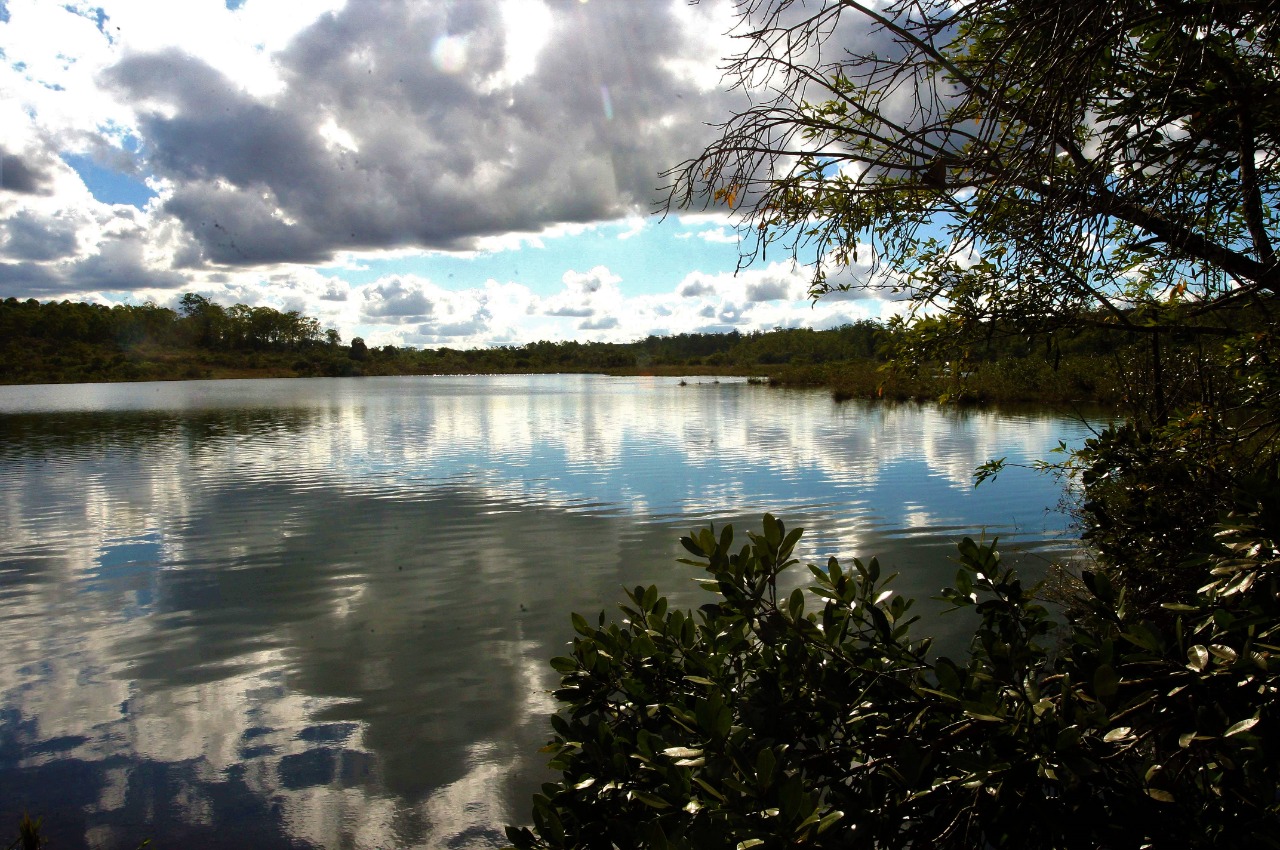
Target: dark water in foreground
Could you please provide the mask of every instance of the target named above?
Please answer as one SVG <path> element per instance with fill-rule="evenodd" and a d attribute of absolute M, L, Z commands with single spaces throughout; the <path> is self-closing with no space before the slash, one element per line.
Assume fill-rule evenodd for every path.
<path fill-rule="evenodd" d="M 807 529 L 802 558 L 878 554 L 908 596 L 931 597 L 955 572 L 948 556 L 962 534 L 997 536 L 1034 571 L 1071 551 L 1053 480 L 1014 469 L 974 491 L 971 470 L 993 456 L 1026 461 L 1087 433 L 1078 419 L 1050 414 L 943 411 L 929 406 L 834 405 L 825 394 L 773 390 L 733 381 L 678 386 L 677 379 L 537 376 L 303 380 L 0 388 L 0 844 L 6 844 L 23 809 L 42 815 L 57 847 L 135 847 L 146 837 L 157 847 L 488 847 L 503 844 L 502 824 L 527 819 L 527 799 L 541 780 L 552 677 L 546 663 L 571 638 L 568 611 L 614 610 L 621 586 L 655 582 L 680 606 L 704 601 L 679 558 L 678 536 L 710 520 L 754 527 L 765 509 Z M 945 637 L 966 625 L 943 617 L 930 627 Z"/>

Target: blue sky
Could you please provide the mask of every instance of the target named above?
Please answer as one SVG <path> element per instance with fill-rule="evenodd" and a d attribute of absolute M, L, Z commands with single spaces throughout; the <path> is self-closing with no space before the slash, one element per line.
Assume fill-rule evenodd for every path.
<path fill-rule="evenodd" d="M 718 66 L 734 49 L 735 4 L 726 0 L 440 0 L 306 0 L 286 5 L 266 0 L 106 0 L 100 3 L 5 0 L 0 1 L 0 297 L 176 304 L 182 292 L 197 291 L 217 301 L 302 310 L 349 337 L 360 335 L 373 344 L 468 347 L 556 339 L 624 341 L 655 333 L 832 325 L 892 313 L 895 305 L 870 296 L 809 300 L 809 270 L 772 257 L 734 274 L 740 255 L 733 221 L 724 208 L 657 216 L 664 171 L 701 152 L 712 130 L 744 102 L 722 86 Z"/>

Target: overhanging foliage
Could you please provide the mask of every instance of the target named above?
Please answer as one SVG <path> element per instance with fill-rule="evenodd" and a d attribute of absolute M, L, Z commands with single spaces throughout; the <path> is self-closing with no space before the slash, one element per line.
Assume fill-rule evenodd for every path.
<path fill-rule="evenodd" d="M 1280 5 L 1270 0 L 1111 0 L 1083 3 L 1076 0 L 897 0 L 888 4 L 746 0 L 738 33 L 745 48 L 727 62 L 727 77 L 752 98 L 752 105 L 721 125 L 721 135 L 703 154 L 670 171 L 672 205 L 725 204 L 740 215 L 745 262 L 779 244 L 815 265 L 814 295 L 845 287 L 898 288 L 917 305 L 971 318 L 998 317 L 1031 331 L 1085 321 L 1101 310 L 1107 321 L 1129 329 L 1207 323 L 1193 318 L 1280 288 L 1276 251 L 1280 189 Z M 1159 309 L 1171 301 L 1192 308 L 1175 315 Z"/>
<path fill-rule="evenodd" d="M 630 590 L 621 624 L 575 616 L 572 654 L 551 661 L 562 676 L 551 763 L 563 776 L 534 799 L 534 828 L 508 828 L 515 848 L 1000 847 L 1277 846 L 1280 743 L 1266 732 L 1277 721 L 1280 624 L 1273 587 L 1280 556 L 1273 541 L 1259 548 L 1248 517 L 1241 516 L 1202 565 L 1211 579 L 1196 595 L 1166 604 L 1163 624 L 1127 607 L 1123 593 L 1101 574 L 1086 573 L 1081 615 L 1060 629 L 991 545 L 962 541 L 955 584 L 942 594 L 959 608 L 975 608 L 980 618 L 967 659 L 932 658 L 927 642 L 910 639 L 911 602 L 897 595 L 875 561 L 810 567 L 815 585 L 780 597 L 776 584 L 800 535 L 766 514 L 763 529 L 735 552 L 732 529 L 705 529 L 684 540 L 717 598 L 695 612 L 672 611 L 654 587 Z"/>

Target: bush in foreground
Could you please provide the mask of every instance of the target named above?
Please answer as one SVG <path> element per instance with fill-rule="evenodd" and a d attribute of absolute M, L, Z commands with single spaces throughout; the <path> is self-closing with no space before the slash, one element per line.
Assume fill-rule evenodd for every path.
<path fill-rule="evenodd" d="M 511 827 L 507 833 L 515 848 L 998 847 L 1280 846 L 1280 742 L 1264 733 L 1277 721 L 1277 547 L 1242 513 L 1199 560 L 1208 582 L 1190 597 L 1137 612 L 1102 574 L 1084 573 L 1084 593 L 1066 624 L 1058 626 L 992 546 L 965 539 L 959 546 L 959 572 L 943 598 L 980 615 L 967 660 L 931 657 L 928 642 L 910 639 L 912 602 L 893 592 L 875 561 L 810 567 L 815 584 L 779 597 L 778 581 L 801 534 L 772 517 L 735 552 L 732 529 L 703 530 L 683 540 L 717 597 L 694 613 L 670 609 L 655 587 L 630 590 L 621 624 L 574 616 L 573 654 L 551 661 L 562 676 L 551 763 L 563 775 L 534 798 L 533 828 Z"/>

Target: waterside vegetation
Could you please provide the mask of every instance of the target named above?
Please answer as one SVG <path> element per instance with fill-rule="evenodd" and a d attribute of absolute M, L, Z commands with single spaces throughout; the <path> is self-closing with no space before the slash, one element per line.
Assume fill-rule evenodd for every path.
<path fill-rule="evenodd" d="M 836 398 L 924 399 L 969 403 L 1031 401 L 1119 406 L 1138 400 L 1150 348 L 1147 337 L 1086 328 L 1027 336 L 993 321 L 974 330 L 941 319 L 912 325 L 864 321 L 827 330 L 796 328 L 744 333 L 685 333 L 624 343 L 539 341 L 524 345 L 474 349 L 368 346 L 358 337 L 345 344 L 336 332 L 299 313 L 238 304 L 227 309 L 196 294 L 186 294 L 178 311 L 150 304 L 109 306 L 76 302 L 0 301 L 0 383 L 21 384 L 228 378 L 585 372 L 624 375 L 749 375 L 779 386 L 828 388 Z M 1165 379 L 1174 394 L 1184 382 L 1203 384 L 1221 369 L 1195 353 L 1194 336 L 1171 340 Z"/>

